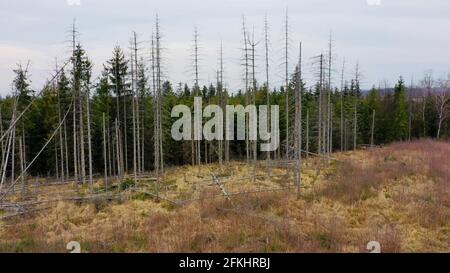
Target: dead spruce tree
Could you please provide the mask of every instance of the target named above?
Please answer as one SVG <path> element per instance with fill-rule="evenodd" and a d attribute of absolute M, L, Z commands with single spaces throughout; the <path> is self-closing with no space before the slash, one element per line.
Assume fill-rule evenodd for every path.
<path fill-rule="evenodd" d="M 332 76 L 333 52 L 333 40 L 331 31 L 329 36 L 328 51 L 328 68 L 327 95 L 327 114 L 326 133 L 327 131 L 326 144 L 327 142 L 326 148 L 327 160 L 329 160 L 332 152 L 332 123 L 333 119 L 332 112 L 332 103 L 331 99 L 332 93 Z"/>
<path fill-rule="evenodd" d="M 341 73 L 341 77 L 340 96 L 340 149 L 342 153 L 344 150 L 344 102 L 343 98 L 344 92 L 344 83 L 345 63 L 345 59 L 344 59 L 342 64 Z"/>
<path fill-rule="evenodd" d="M 255 65 L 256 57 L 256 47 L 258 43 L 255 40 L 254 33 L 254 29 L 252 33 L 252 38 L 248 40 L 250 52 L 251 72 L 251 83 L 252 81 L 251 89 L 249 95 L 249 104 L 254 105 L 256 104 L 256 94 L 258 89 L 257 85 L 256 76 L 256 63 Z M 250 147 L 252 160 L 253 170 L 253 182 L 256 178 L 256 174 L 257 154 L 257 141 L 253 136 L 253 139 L 248 142 L 252 145 Z M 252 114 L 249 113 L 248 120 L 248 124 L 247 126 L 248 130 L 248 134 L 250 134 L 250 128 L 251 124 L 255 123 L 258 121 L 250 119 L 250 115 L 252 115 L 254 119 L 257 113 Z M 249 136 L 246 137 L 249 138 Z"/>
<path fill-rule="evenodd" d="M 250 104 L 250 92 L 249 88 L 250 66 L 250 57 L 249 38 L 248 31 L 246 25 L 245 17 L 243 14 L 242 19 L 242 32 L 243 38 L 242 57 L 242 64 L 241 64 L 244 68 L 244 73 L 243 77 L 244 81 L 244 86 L 245 102 L 246 106 Z M 245 117 L 245 134 L 246 156 L 247 164 L 251 163 L 250 162 L 250 152 L 251 146 L 250 148 L 249 133 L 249 118 L 247 114 Z"/>
<path fill-rule="evenodd" d="M 219 68 L 217 72 L 217 83 L 216 85 L 217 89 L 218 106 L 224 111 L 226 106 L 226 100 L 224 92 L 223 79 L 223 45 L 221 41 L 220 45 L 219 54 Z M 222 129 L 222 133 L 221 138 L 217 141 L 218 143 L 218 157 L 219 165 L 223 165 L 224 150 L 225 148 L 225 155 L 228 144 L 224 143 L 228 140 L 223 140 L 224 133 L 226 129 L 226 125 L 225 123 Z"/>
<path fill-rule="evenodd" d="M 325 63 L 324 54 L 319 55 L 314 57 L 314 71 L 317 78 L 317 85 L 316 85 L 318 96 L 318 109 L 317 134 L 318 138 L 317 139 L 317 153 L 320 157 L 324 154 L 325 148 L 325 128 L 326 120 L 325 116 L 326 112 L 325 110 L 326 102 L 326 97 L 324 93 L 325 86 Z"/>
<path fill-rule="evenodd" d="M 201 96 L 200 89 L 199 80 L 199 61 L 200 63 L 199 54 L 199 36 L 197 27 L 195 27 L 194 30 L 193 44 L 191 57 L 192 59 L 192 70 L 194 77 L 194 84 L 192 92 L 195 97 Z M 191 127 L 195 129 L 190 133 L 192 134 L 191 147 L 192 164 L 198 166 L 198 170 L 200 174 L 201 156 L 201 130 L 200 126 L 196 126 L 196 124 L 200 124 L 201 120 L 197 120 L 197 116 L 194 112 L 194 119 L 192 119 L 193 126 Z M 195 112 L 194 104 L 192 110 Z M 205 159 L 206 161 L 206 154 Z"/>
<path fill-rule="evenodd" d="M 77 108 L 75 102 L 78 98 L 78 94 L 75 83 L 74 79 L 72 79 L 72 83 L 71 87 L 74 98 L 73 112 L 73 116 L 72 118 L 73 122 L 72 126 L 73 140 L 73 161 L 74 175 L 74 179 L 78 184 L 79 180 L 79 160 L 78 151 L 77 122 Z M 72 68 L 72 77 L 75 66 L 76 40 L 77 32 L 75 24 L 75 20 L 73 23 L 71 32 L 72 36 L 72 54 L 71 58 Z"/>
<path fill-rule="evenodd" d="M 154 92 L 154 114 L 155 118 L 154 123 L 154 136 L 155 140 L 154 149 L 155 156 L 154 163 L 155 171 L 157 178 L 156 194 L 159 196 L 160 186 L 160 178 L 161 174 L 164 170 L 162 131 L 163 131 L 162 124 L 162 86 L 161 79 L 162 81 L 161 60 L 161 40 L 159 23 L 159 19 L 157 14 L 155 26 L 154 49 L 152 49 L 152 55 L 154 66 L 155 87 Z"/>
<path fill-rule="evenodd" d="M 285 22 L 284 28 L 285 26 L 284 39 L 284 61 L 285 75 L 284 73 L 285 79 L 284 77 L 285 83 L 285 115 L 286 115 L 285 119 L 286 127 L 285 146 L 286 152 L 285 150 L 285 155 L 286 159 L 289 159 L 289 148 L 290 150 L 289 141 L 289 101 L 289 47 L 289 30 L 288 11 L 286 8 L 285 20 L 284 24 Z"/>
<path fill-rule="evenodd" d="M 108 172 L 107 153 L 107 146 L 106 129 L 105 114 L 103 111 L 102 116 L 102 124 L 103 142 L 103 150 L 104 168 L 104 175 L 105 191 L 109 190 L 108 189 Z"/>
<path fill-rule="evenodd" d="M 220 88 L 218 88 L 218 91 L 220 95 L 220 103 L 221 107 L 224 111 L 225 108 L 228 103 L 228 96 L 227 91 L 225 87 L 224 76 L 224 57 L 223 44 L 221 43 L 220 49 L 219 72 L 219 76 Z M 229 140 L 225 138 L 225 139 L 222 143 L 223 149 L 224 151 L 222 152 L 225 159 L 225 162 L 228 163 L 230 159 L 230 142 Z M 227 124 L 224 124 L 225 127 L 223 132 L 225 135 Z"/>
<path fill-rule="evenodd" d="M 92 154 L 92 146 L 91 127 L 91 123 L 90 102 L 90 93 L 89 86 L 86 86 L 86 108 L 87 122 L 87 126 L 88 156 L 89 177 L 89 182 L 91 189 L 92 191 L 93 189 L 93 175 Z M 89 81 L 88 80 L 87 85 L 89 85 Z"/>
<path fill-rule="evenodd" d="M 267 14 L 264 19 L 264 33 L 265 63 L 265 82 L 266 96 L 267 118 L 267 126 L 270 126 L 270 97 L 270 93 L 269 62 L 269 28 Z M 270 151 L 267 151 L 266 156 L 267 161 L 269 162 L 271 157 L 270 155 Z"/>
<path fill-rule="evenodd" d="M 297 161 L 297 165 L 295 169 L 296 182 L 297 188 L 297 198 L 301 197 L 300 196 L 301 179 L 302 161 L 302 94 L 303 90 L 302 81 L 302 45 L 300 42 L 299 49 L 299 58 L 297 66 L 296 80 L 295 93 L 295 143 L 295 156 Z"/>
<path fill-rule="evenodd" d="M 147 93 L 148 83 L 148 79 L 146 73 L 146 68 L 143 56 L 141 59 L 137 69 L 138 76 L 137 81 L 138 103 L 138 116 L 140 116 L 140 121 L 139 119 L 141 129 L 140 132 L 140 142 L 141 140 L 140 147 L 140 172 L 145 172 L 145 145 L 146 123 L 146 104 L 145 104 Z"/>
<path fill-rule="evenodd" d="M 61 175 L 61 183 L 64 183 L 65 179 L 64 158 L 64 150 L 63 131 L 63 127 L 61 127 L 59 131 L 59 137 L 60 151 L 60 155 L 61 161 L 60 159 Z M 54 85 L 55 90 L 57 95 L 58 111 L 58 119 L 59 123 L 60 123 L 62 119 L 61 114 L 61 97 L 60 90 L 57 81 Z M 58 65 L 56 60 L 56 68 L 55 72 L 57 73 L 58 69 Z"/>
<path fill-rule="evenodd" d="M 357 128 L 358 119 L 357 112 L 358 102 L 360 90 L 360 80 L 361 76 L 360 71 L 359 62 L 357 62 L 355 68 L 354 88 L 354 112 L 353 131 L 353 149 L 356 150 L 357 148 Z"/>
<path fill-rule="evenodd" d="M 133 173 L 134 181 L 136 184 L 137 178 L 137 174 L 138 170 L 137 161 L 138 154 L 137 149 L 138 145 L 137 142 L 137 138 L 136 109 L 136 69 L 135 60 L 137 53 L 137 36 L 135 32 L 133 32 L 133 37 L 130 43 L 131 44 L 130 49 L 130 64 L 131 70 L 130 68 L 131 78 L 131 92 L 132 114 L 132 131 L 133 141 L 132 139 L 133 147 Z"/>

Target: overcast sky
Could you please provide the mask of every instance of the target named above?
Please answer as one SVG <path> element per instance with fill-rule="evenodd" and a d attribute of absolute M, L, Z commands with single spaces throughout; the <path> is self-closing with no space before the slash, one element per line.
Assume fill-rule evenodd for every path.
<path fill-rule="evenodd" d="M 326 51 L 328 38 L 331 30 L 335 44 L 335 84 L 339 84 L 343 57 L 347 62 L 346 78 L 351 79 L 355 64 L 358 60 L 362 70 L 365 89 L 386 79 L 391 84 L 402 74 L 408 81 L 413 75 L 417 80 L 427 69 L 433 69 L 435 76 L 441 76 L 450 71 L 450 1 L 446 0 L 157 0 L 0 0 L 0 95 L 8 94 L 14 76 L 12 70 L 19 63 L 26 64 L 29 59 L 31 64 L 32 87 L 38 91 L 54 69 L 56 57 L 60 62 L 68 58 L 70 47 L 67 41 L 70 37 L 68 32 L 74 17 L 80 34 L 79 39 L 94 63 L 94 77 L 98 75 L 104 62 L 110 57 L 113 47 L 117 44 L 127 50 L 132 31 L 138 32 L 142 54 L 148 56 L 150 41 L 156 13 L 160 16 L 164 51 L 164 70 L 167 78 L 174 83 L 181 82 L 192 83 L 191 62 L 191 52 L 194 26 L 198 28 L 200 40 L 200 68 L 202 85 L 214 82 L 220 43 L 223 40 L 227 86 L 235 91 L 242 86 L 240 61 L 241 51 L 241 16 L 245 14 L 248 28 L 255 31 L 256 40 L 263 40 L 264 15 L 268 16 L 271 45 L 270 68 L 272 85 L 282 84 L 283 71 L 282 48 L 284 17 L 288 8 L 290 32 L 290 70 L 298 58 L 298 43 L 303 42 L 304 68 L 307 83 L 312 85 L 311 57 Z M 262 42 L 258 47 L 257 77 L 263 81 L 264 48 Z"/>

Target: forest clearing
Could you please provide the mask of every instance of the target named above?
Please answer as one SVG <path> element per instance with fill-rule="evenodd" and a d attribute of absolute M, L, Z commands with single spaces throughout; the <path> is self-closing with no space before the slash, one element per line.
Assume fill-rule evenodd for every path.
<path fill-rule="evenodd" d="M 21 207 L 13 218 L 3 210 L 0 222 L 0 252 L 66 252 L 65 246 L 70 241 L 79 241 L 83 252 L 368 252 L 365 245 L 372 240 L 380 242 L 383 252 L 446 252 L 450 251 L 450 144 L 431 140 L 422 140 L 413 142 L 397 143 L 384 147 L 335 154 L 329 165 L 316 157 L 306 158 L 302 172 L 301 195 L 297 197 L 291 168 L 262 161 L 257 170 L 257 179 L 253 182 L 253 168 L 244 163 L 233 161 L 221 168 L 218 164 L 203 165 L 200 170 L 194 166 L 177 167 L 167 170 L 161 180 L 161 199 L 155 198 L 155 182 L 142 177 L 136 185 L 126 179 L 121 188 L 114 182 L 104 192 L 104 180 L 96 179 L 94 194 L 86 186 L 69 183 L 62 185 L 40 182 L 29 186 L 30 198 L 19 202 L 21 196 L 13 193 L 9 198 Z M 216 185 L 214 176 L 220 181 Z"/>

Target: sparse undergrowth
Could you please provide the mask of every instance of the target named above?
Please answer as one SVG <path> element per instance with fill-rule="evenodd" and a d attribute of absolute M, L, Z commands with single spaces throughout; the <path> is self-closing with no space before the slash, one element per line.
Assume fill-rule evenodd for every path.
<path fill-rule="evenodd" d="M 450 252 L 450 156 L 450 143 L 427 140 L 410 143 L 396 143 L 385 148 L 337 154 L 339 162 L 331 164 L 318 173 L 315 169 L 316 160 L 311 159 L 303 172 L 303 185 L 302 196 L 298 200 L 293 192 L 264 193 L 233 196 L 231 204 L 222 198 L 200 200 L 181 207 L 175 207 L 163 201 L 157 202 L 150 196 L 140 193 L 125 201 L 119 202 L 81 204 L 61 202 L 51 209 L 18 219 L 0 222 L 0 252 L 64 252 L 67 242 L 74 240 L 80 242 L 83 251 L 88 252 L 341 252 L 368 252 L 365 248 L 368 241 L 379 241 L 383 252 Z M 173 169 L 167 179 L 180 196 L 187 186 L 178 181 L 186 180 L 187 167 L 183 167 L 178 171 Z M 235 166 L 236 173 L 241 167 Z"/>

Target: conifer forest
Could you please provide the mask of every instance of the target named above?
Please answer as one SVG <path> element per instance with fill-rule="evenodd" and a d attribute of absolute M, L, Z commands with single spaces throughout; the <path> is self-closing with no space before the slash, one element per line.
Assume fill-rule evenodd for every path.
<path fill-rule="evenodd" d="M 159 1 L 153 1 L 144 20 L 137 19 L 146 31 L 133 31 L 133 20 L 117 15 L 119 7 L 111 3 L 111 16 L 122 18 L 126 31 L 101 33 L 100 18 L 83 24 L 84 14 L 76 12 L 58 23 L 65 30 L 57 34 L 54 29 L 40 29 L 39 33 L 51 32 L 56 39 L 43 43 L 65 53 L 47 57 L 36 73 L 33 53 L 25 59 L 8 54 L 6 50 L 18 34 L 0 35 L 0 60 L 3 76 L 0 80 L 0 252 L 70 252 L 72 243 L 81 252 L 370 252 L 372 244 L 380 252 L 450 252 L 450 66 L 448 55 L 440 57 L 440 66 L 435 69 L 432 62 L 411 60 L 411 70 L 390 68 L 390 80 L 374 80 L 382 62 L 395 62 L 397 58 L 365 62 L 377 50 L 378 42 L 355 30 L 355 35 L 340 31 L 339 27 L 314 27 L 322 19 L 307 17 L 304 22 L 316 31 L 315 36 L 303 35 L 297 4 L 258 13 L 237 8 L 232 15 L 223 13 L 236 40 L 206 37 L 191 15 L 184 17 L 175 6 L 175 13 L 158 12 Z M 189 40 L 175 44 L 171 31 L 181 25 L 190 25 Z M 99 50 L 89 44 L 95 31 L 99 36 L 116 35 L 111 43 Z M 59 1 L 67 8 L 96 13 L 88 1 Z M 382 13 L 391 4 L 386 1 L 353 1 Z M 427 12 L 450 11 L 450 5 L 433 3 Z M 418 58 L 435 54 L 429 46 L 414 53 Z M 361 43 L 365 50 L 360 57 L 351 43 Z M 208 27 L 219 33 L 228 26 L 218 23 Z M 400 29 L 393 26 L 388 35 L 400 35 Z M 450 39 L 439 37 L 444 48 Z M 129 9 L 140 8 L 134 2 L 130 0 Z M 185 70 L 183 78 L 172 69 Z M 373 29 L 363 21 L 359 28 Z M 242 109 L 235 116 L 229 109 Z M 125 14 L 132 14 L 122 2 Z M 271 140 L 274 149 L 266 149 Z M 199 15 L 212 10 L 204 8 Z M 208 138 L 207 130 L 216 138 Z M 30 32 L 19 35 L 38 35 Z"/>

